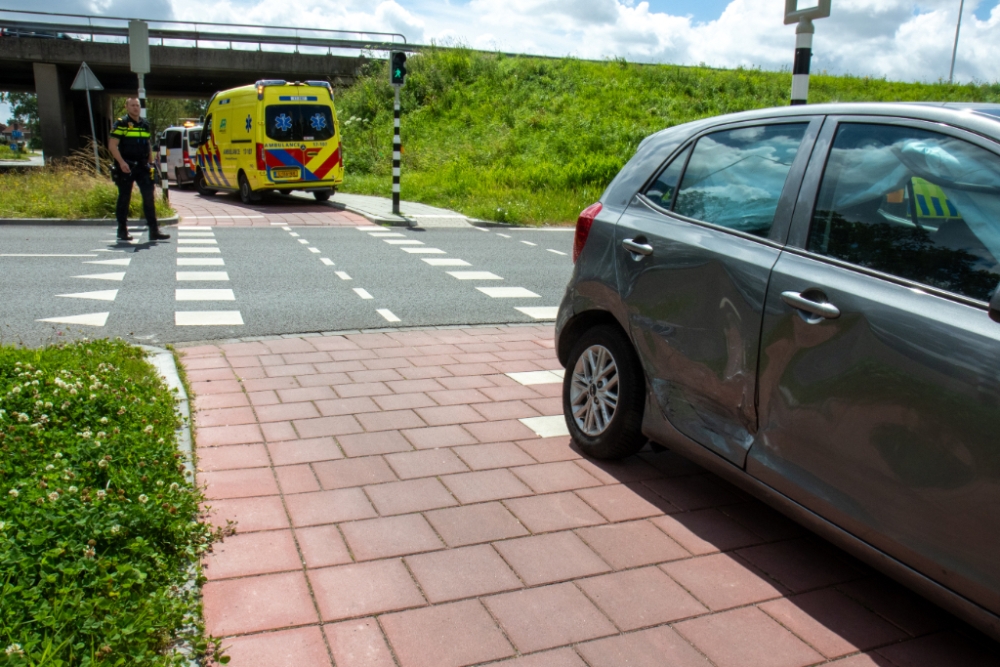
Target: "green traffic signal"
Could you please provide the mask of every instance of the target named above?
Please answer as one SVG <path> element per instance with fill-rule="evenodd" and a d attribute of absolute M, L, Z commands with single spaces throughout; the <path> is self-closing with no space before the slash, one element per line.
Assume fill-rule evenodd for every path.
<path fill-rule="evenodd" d="M 390 75 L 391 83 L 395 85 L 400 85 L 404 84 L 407 71 L 405 67 L 406 58 L 406 54 L 402 52 L 391 52 L 391 64 Z"/>

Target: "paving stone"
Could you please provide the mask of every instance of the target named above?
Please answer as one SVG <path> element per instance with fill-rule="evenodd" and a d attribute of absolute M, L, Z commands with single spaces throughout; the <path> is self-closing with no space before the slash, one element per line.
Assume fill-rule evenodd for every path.
<path fill-rule="evenodd" d="M 276 572 L 301 570 L 301 564 L 295 542 L 291 530 L 280 530 L 231 535 L 212 546 L 212 550 L 203 559 L 206 578 L 211 581 L 230 578 L 251 576 Z"/>
<path fill-rule="evenodd" d="M 578 645 L 577 649 L 591 667 L 678 667 L 712 667 L 708 660 L 696 650 L 682 637 L 669 627 L 662 626 L 655 628 L 601 639 Z"/>
<path fill-rule="evenodd" d="M 513 443 L 509 442 L 503 442 L 478 445 L 471 445 L 456 447 L 452 450 L 473 470 L 479 470 L 528 465 L 536 462 L 526 452 Z"/>
<path fill-rule="evenodd" d="M 247 497 L 278 494 L 278 488 L 272 471 L 267 468 L 252 468 L 250 469 L 228 470 L 201 473 L 197 475 L 198 484 L 206 484 L 205 498 L 211 500 Z"/>
<path fill-rule="evenodd" d="M 384 457 L 400 479 L 408 479 L 465 472 L 469 468 L 449 449 L 437 449 L 389 454 Z"/>
<path fill-rule="evenodd" d="M 757 608 L 747 607 L 680 622 L 674 626 L 679 633 L 720 667 L 802 667 L 823 661 L 822 656 Z"/>
<path fill-rule="evenodd" d="M 726 554 L 716 554 L 701 557 L 667 563 L 660 566 L 668 574 L 712 610 L 716 611 L 781 597 L 785 590 L 758 571 L 753 569 L 743 561 Z"/>
<path fill-rule="evenodd" d="M 690 557 L 688 552 L 648 521 L 635 521 L 577 529 L 577 534 L 608 563 L 617 570 L 665 562 Z"/>
<path fill-rule="evenodd" d="M 606 563 L 578 537 L 573 532 L 566 531 L 557 533 L 526 537 L 496 542 L 494 546 L 504 559 L 516 572 L 526 585 L 531 586 L 569 580 L 610 571 L 610 566 Z"/>
<path fill-rule="evenodd" d="M 386 432 L 366 433 L 338 436 L 337 440 L 348 457 L 368 456 L 406 451 L 411 451 L 414 447 L 397 431 L 384 431 Z"/>
<path fill-rule="evenodd" d="M 340 528 L 356 560 L 361 561 L 407 555 L 438 549 L 444 546 L 424 517 L 418 514 L 408 515 L 342 523 Z"/>
<path fill-rule="evenodd" d="M 362 490 L 356 488 L 290 495 L 284 499 L 295 527 L 334 523 L 359 519 L 374 518 L 377 514 Z"/>
<path fill-rule="evenodd" d="M 402 435 L 417 449 L 430 449 L 473 444 L 477 442 L 475 438 L 460 426 L 456 425 L 440 426 L 417 429 L 407 429 L 402 431 Z"/>
<path fill-rule="evenodd" d="M 318 438 L 301 440 L 292 440 L 280 442 L 267 442 L 267 449 L 270 453 L 273 465 L 278 466 L 334 460 L 343 458 L 343 454 L 333 437 Z"/>
<path fill-rule="evenodd" d="M 748 530 L 725 514 L 717 509 L 710 509 L 691 512 L 686 512 L 658 517 L 652 520 L 655 525 L 669 535 L 691 553 L 698 555 L 727 551 L 760 543 L 761 538 Z"/>
<path fill-rule="evenodd" d="M 669 503 L 664 501 L 640 485 L 613 484 L 600 487 L 579 489 L 576 494 L 611 522 L 626 521 L 662 515 L 676 509 Z"/>
<path fill-rule="evenodd" d="M 437 603 L 485 595 L 521 588 L 523 583 L 490 545 L 477 545 L 406 557 L 405 561 L 431 603 Z"/>
<path fill-rule="evenodd" d="M 531 532 L 536 533 L 554 531 L 606 523 L 604 518 L 573 493 L 560 493 L 531 497 L 510 499 L 504 503 Z"/>
<path fill-rule="evenodd" d="M 323 621 L 334 621 L 400 610 L 425 605 L 425 600 L 400 560 L 381 560 L 365 563 L 351 564 L 328 568 L 309 570 L 309 577 Z"/>
<path fill-rule="evenodd" d="M 707 613 L 708 609 L 658 568 L 647 567 L 580 580 L 578 584 L 583 591 L 620 629 L 626 631 L 663 624 Z"/>
<path fill-rule="evenodd" d="M 528 531 L 504 506 L 497 502 L 492 502 L 428 512 L 424 515 L 450 547 L 456 547 L 526 535 Z"/>
<path fill-rule="evenodd" d="M 207 447 L 198 451 L 198 471 L 209 471 L 228 470 L 245 468 L 266 467 L 270 466 L 270 461 L 266 447 L 262 444 L 254 444 L 250 445 L 235 445 L 215 447 Z"/>
<path fill-rule="evenodd" d="M 526 653 L 567 645 L 618 633 L 613 624 L 571 583 L 564 583 L 486 597 L 483 601 L 519 651 Z"/>
<path fill-rule="evenodd" d="M 600 486 L 601 482 L 594 478 L 572 462 L 566 461 L 511 468 L 511 472 L 516 475 L 534 491 L 539 494 L 556 492 L 584 488 L 590 486 Z"/>
<path fill-rule="evenodd" d="M 217 637 L 278 629 L 318 623 L 318 619 L 303 573 L 300 571 L 207 582 L 203 588 L 203 598 L 206 632 Z"/>
<path fill-rule="evenodd" d="M 295 535 L 304 561 L 308 568 L 318 568 L 344 564 L 352 562 L 352 558 L 342 537 L 336 526 L 332 525 L 322 525 L 295 529 Z"/>
<path fill-rule="evenodd" d="M 312 667 L 332 667 L 319 626 L 308 627 L 227 638 L 225 642 L 225 653 L 230 659 L 230 664 L 234 667 L 301 667 L 306 664 Z"/>
<path fill-rule="evenodd" d="M 279 495 L 245 498 L 239 498 L 209 501 L 206 505 L 210 507 L 209 517 L 213 527 L 226 528 L 228 520 L 234 522 L 237 530 L 241 533 L 263 530 L 272 530 L 290 527 L 289 519 Z"/>
<path fill-rule="evenodd" d="M 459 503 L 435 477 L 418 479 L 367 486 L 365 490 L 380 514 L 382 516 L 422 511 L 457 505 Z"/>
<path fill-rule="evenodd" d="M 374 618 L 364 618 L 325 625 L 324 629 L 335 663 L 339 667 L 397 667 L 380 627 Z M 298 665 L 295 667 L 306 667 L 306 665 Z"/>
<path fill-rule="evenodd" d="M 316 491 L 320 491 L 320 486 L 311 468 L 307 463 L 302 465 L 286 466 L 277 467 L 273 469 L 278 481 L 279 486 L 283 494 L 290 494 Z"/>
<path fill-rule="evenodd" d="M 468 504 L 521 496 L 531 495 L 533 491 L 507 469 L 498 469 L 443 476 L 441 480 L 462 504 Z"/>
<path fill-rule="evenodd" d="M 314 464 L 313 468 L 324 489 L 333 489 L 355 487 L 392 481 L 396 481 L 396 477 L 382 456 L 366 456 L 318 463 Z"/>
<path fill-rule="evenodd" d="M 852 580 L 860 577 L 859 571 L 837 555 L 830 546 L 821 546 L 815 539 L 805 539 L 750 547 L 738 550 L 737 554 L 794 592 L 799 592 Z"/>
<path fill-rule="evenodd" d="M 479 601 L 470 600 L 408 611 L 382 616 L 380 621 L 402 667 L 461 667 L 511 656 L 516 652 Z"/>

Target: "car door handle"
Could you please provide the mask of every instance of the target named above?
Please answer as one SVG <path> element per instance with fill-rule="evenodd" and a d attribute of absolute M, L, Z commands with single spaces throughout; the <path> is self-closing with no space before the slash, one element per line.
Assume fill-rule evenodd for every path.
<path fill-rule="evenodd" d="M 834 319 L 840 317 L 840 310 L 835 306 L 828 302 L 819 302 L 811 300 L 801 295 L 801 293 L 790 291 L 786 291 L 781 294 L 782 300 L 791 307 L 828 319 Z"/>
<path fill-rule="evenodd" d="M 631 239 L 624 239 L 622 242 L 623 247 L 629 251 L 641 255 L 648 256 L 653 253 L 653 246 L 646 244 L 638 243 Z"/>

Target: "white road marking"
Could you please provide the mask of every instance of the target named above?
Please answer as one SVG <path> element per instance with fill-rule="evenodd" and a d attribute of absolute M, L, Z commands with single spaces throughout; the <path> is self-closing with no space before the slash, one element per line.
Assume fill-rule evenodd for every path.
<path fill-rule="evenodd" d="M 283 226 L 287 223 L 283 222 L 270 222 L 270 225 L 275 226 Z"/>
<path fill-rule="evenodd" d="M 184 248 L 178 247 L 177 250 L 178 253 L 191 253 L 214 254 L 221 254 L 221 250 L 218 248 Z"/>
<path fill-rule="evenodd" d="M 538 436 L 543 438 L 565 436 L 570 435 L 563 415 L 557 415 L 555 416 L 549 416 L 524 418 L 518 420 L 537 434 Z"/>
<path fill-rule="evenodd" d="M 512 237 L 509 235 L 504 234 L 500 233 L 497 233 L 497 235 L 503 238 L 507 238 L 508 239 Z"/>
<path fill-rule="evenodd" d="M 479 231 L 489 233 L 489 230 L 476 226 L 473 228 Z"/>
<path fill-rule="evenodd" d="M 93 249 L 89 252 L 117 253 L 121 253 L 125 252 L 124 250 L 108 249 Z M 91 256 L 89 255 L 80 255 L 83 256 Z"/>
<path fill-rule="evenodd" d="M 288 226 L 283 223 L 271 223 L 274 224 L 278 224 L 283 225 L 282 228 L 284 231 L 291 232 L 291 227 Z"/>
<path fill-rule="evenodd" d="M 423 245 L 423 242 L 417 240 L 409 239 L 384 239 L 384 242 L 391 245 Z"/>
<path fill-rule="evenodd" d="M 455 258 L 423 258 L 422 261 L 432 266 L 471 266 L 471 264 L 463 260 Z"/>
<path fill-rule="evenodd" d="M 531 246 L 535 246 L 538 244 L 529 241 L 523 240 L 521 240 L 521 243 Z"/>
<path fill-rule="evenodd" d="M 395 232 L 372 232 L 368 235 L 374 238 L 394 238 L 405 237 L 405 235 L 401 233 Z"/>
<path fill-rule="evenodd" d="M 0 257 L 94 257 L 97 255 L 89 254 L 52 254 L 14 253 L 8 254 L 0 254 Z M 97 252 L 100 250 L 94 250 L 93 252 Z"/>
<path fill-rule="evenodd" d="M 559 383 L 563 381 L 564 370 L 553 371 L 546 370 L 544 371 L 534 371 L 506 373 L 507 376 L 522 385 L 549 384 Z"/>
<path fill-rule="evenodd" d="M 397 322 L 402 321 L 388 309 L 377 309 L 377 311 L 383 318 L 389 322 Z"/>
<path fill-rule="evenodd" d="M 71 324 L 104 327 L 109 314 L 107 311 L 101 313 L 95 313 L 72 316 L 49 318 L 35 320 L 41 322 L 48 322 L 66 324 Z"/>
<path fill-rule="evenodd" d="M 307 244 L 309 243 L 308 240 L 302 239 L 298 239 L 298 242 L 301 244 Z"/>
<path fill-rule="evenodd" d="M 240 311 L 177 311 L 175 314 L 175 326 L 222 326 L 243 325 L 244 323 Z"/>
<path fill-rule="evenodd" d="M 74 278 L 106 280 L 120 281 L 124 280 L 125 272 L 116 272 L 114 273 L 107 273 L 95 274 L 72 276 Z"/>
<path fill-rule="evenodd" d="M 175 289 L 175 301 L 235 301 L 235 296 L 233 290 L 229 289 Z"/>
<path fill-rule="evenodd" d="M 210 245 L 217 245 L 217 240 L 213 239 L 178 239 L 178 243 L 181 244 Z"/>
<path fill-rule="evenodd" d="M 493 298 L 539 298 L 541 296 L 522 287 L 477 287 L 476 289 Z"/>
<path fill-rule="evenodd" d="M 204 231 L 182 231 L 177 232 L 179 237 L 188 238 L 196 238 L 201 237 L 214 238 L 214 233 L 212 230 Z"/>
<path fill-rule="evenodd" d="M 342 271 L 336 271 L 335 274 L 340 278 L 345 281 L 352 280 L 352 279 L 346 272 Z"/>
<path fill-rule="evenodd" d="M 290 232 L 290 236 L 294 238 L 298 238 L 300 236 L 299 234 L 294 232 Z M 290 231 L 290 228 L 289 229 Z"/>
<path fill-rule="evenodd" d="M 203 230 L 207 228 L 204 226 L 194 225 L 178 225 L 177 230 Z M 192 217 L 192 216 L 185 216 L 185 218 Z"/>
<path fill-rule="evenodd" d="M 324 257 L 321 257 L 320 260 L 322 263 L 328 266 L 333 266 L 334 262 L 328 258 Z"/>
<path fill-rule="evenodd" d="M 354 288 L 353 290 L 360 298 L 365 299 L 373 299 L 373 296 L 363 288 Z"/>
<path fill-rule="evenodd" d="M 555 320 L 557 316 L 558 307 L 517 307 L 515 309 L 534 319 L 541 320 Z"/>
<path fill-rule="evenodd" d="M 416 248 L 402 247 L 401 249 L 408 253 L 415 254 L 448 254 L 443 250 L 435 248 Z"/>
<path fill-rule="evenodd" d="M 229 277 L 227 271 L 178 271 L 176 274 L 176 281 L 228 281 Z"/>
<path fill-rule="evenodd" d="M 82 262 L 85 264 L 110 265 L 117 266 L 127 266 L 130 264 L 131 258 L 121 258 L 123 259 L 100 260 L 88 261 Z"/>
<path fill-rule="evenodd" d="M 224 266 L 224 258 L 177 258 L 176 261 L 177 266 Z"/>
<path fill-rule="evenodd" d="M 108 301 L 114 301 L 119 290 L 115 289 L 116 290 L 106 290 L 77 293 L 62 294 L 54 295 L 58 297 L 77 298 L 97 300 Z"/>
<path fill-rule="evenodd" d="M 548 252 L 556 254 L 561 256 L 565 256 L 568 254 L 567 253 L 552 249 L 547 249 Z"/>
<path fill-rule="evenodd" d="M 503 278 L 487 271 L 447 271 L 448 274 L 460 280 L 503 280 Z"/>
<path fill-rule="evenodd" d="M 184 219 L 260 219 L 267 216 L 261 215 L 233 215 L 227 214 L 225 215 L 221 215 L 193 216 L 185 215 Z"/>
<path fill-rule="evenodd" d="M 313 247 L 309 247 L 308 249 L 310 252 L 318 254 L 321 251 L 318 249 Z"/>
<path fill-rule="evenodd" d="M 360 231 L 375 231 L 383 228 L 377 225 L 371 224 L 364 226 L 358 226 L 354 228 Z"/>

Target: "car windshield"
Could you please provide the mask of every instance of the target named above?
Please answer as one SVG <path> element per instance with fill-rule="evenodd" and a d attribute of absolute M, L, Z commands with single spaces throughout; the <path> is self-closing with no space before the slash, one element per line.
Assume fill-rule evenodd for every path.
<path fill-rule="evenodd" d="M 332 113 L 329 106 L 314 104 L 279 104 L 267 106 L 265 113 L 266 133 L 271 140 L 286 142 L 297 141 L 321 141 L 329 139 L 334 135 L 334 127 Z"/>

